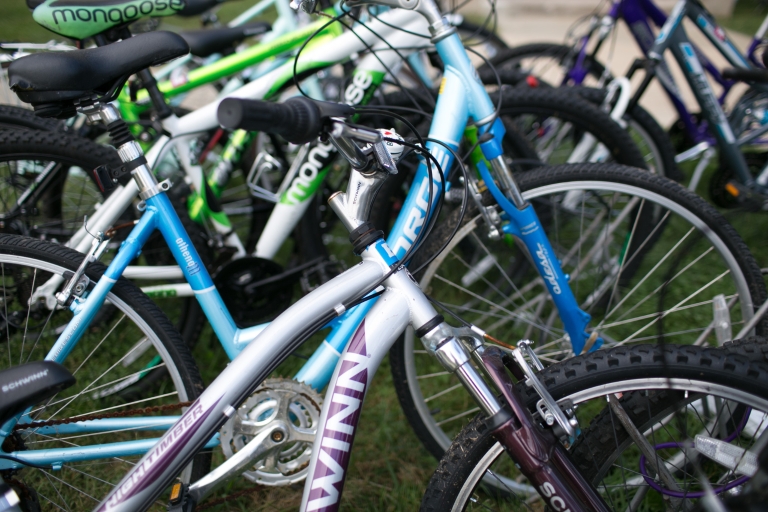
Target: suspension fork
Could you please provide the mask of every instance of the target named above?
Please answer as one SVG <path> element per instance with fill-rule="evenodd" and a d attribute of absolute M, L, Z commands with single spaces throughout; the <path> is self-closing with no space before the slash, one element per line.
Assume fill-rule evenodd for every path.
<path fill-rule="evenodd" d="M 503 226 L 503 231 L 520 239 L 525 245 L 558 311 L 571 343 L 573 352 L 577 355 L 584 351 L 596 350 L 604 342 L 594 331 L 590 334 L 585 331 L 592 317 L 580 308 L 568 282 L 568 276 L 564 273 L 544 230 L 532 205 L 525 200 L 503 156 L 501 144 L 505 131 L 502 121 L 497 118 L 492 124 L 481 128 L 484 133 L 480 146 L 486 159 L 490 164 L 490 169 L 483 161 L 477 162 L 477 168 L 491 194 L 504 211 L 507 218 L 511 221 Z M 501 185 L 500 189 L 494 176 Z"/>
<path fill-rule="evenodd" d="M 504 353 L 496 347 L 487 347 L 482 352 L 481 356 L 484 368 L 502 395 L 508 407 L 486 421 L 493 435 L 503 446 L 548 504 L 555 510 L 589 510 L 601 512 L 611 510 L 602 498 L 573 465 L 564 448 L 557 440 L 551 429 L 543 429 L 536 422 L 516 390 L 503 361 Z M 514 366 L 510 369 L 519 375 L 521 370 Z"/>

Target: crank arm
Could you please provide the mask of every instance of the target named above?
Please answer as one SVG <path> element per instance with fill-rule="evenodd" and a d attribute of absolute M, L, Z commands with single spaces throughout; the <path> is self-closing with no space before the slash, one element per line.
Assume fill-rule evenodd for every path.
<path fill-rule="evenodd" d="M 282 421 L 278 420 L 273 422 L 251 440 L 240 450 L 219 466 L 189 487 L 188 494 L 197 504 L 217 488 L 246 471 L 257 461 L 266 454 L 292 440 L 292 429 Z"/>

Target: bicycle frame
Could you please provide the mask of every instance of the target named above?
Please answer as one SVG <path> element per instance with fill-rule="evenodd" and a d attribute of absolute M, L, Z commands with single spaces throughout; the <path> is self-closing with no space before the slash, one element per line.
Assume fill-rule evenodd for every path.
<path fill-rule="evenodd" d="M 175 416 L 151 418 L 147 430 L 168 430 L 158 446 L 142 460 L 170 465 L 158 470 L 141 463 L 136 466 L 148 477 L 162 472 L 177 474 L 177 463 L 204 446 L 215 446 L 219 440 L 211 434 L 228 418 L 220 413 L 243 400 L 267 374 L 303 340 L 299 335 L 310 319 L 368 288 L 406 254 L 426 222 L 431 187 L 434 209 L 443 185 L 422 159 L 412 186 L 386 244 L 377 242 L 366 251 L 365 261 L 307 296 L 272 323 L 238 330 L 164 191 L 145 200 L 145 211 L 102 277 L 85 299 L 74 300 L 71 309 L 75 316 L 61 334 L 45 359 L 61 362 L 78 342 L 112 287 L 156 228 L 160 231 L 232 363 L 224 373 L 238 375 L 236 386 L 222 377 L 174 425 Z M 522 199 L 502 156 L 501 143 L 505 130 L 485 89 L 478 79 L 459 37 L 455 33 L 434 44 L 446 67 L 429 136 L 456 149 L 468 122 L 473 120 L 481 133 L 491 137 L 479 145 L 489 166 L 479 161 L 478 172 L 510 221 L 502 229 L 522 241 L 526 246 L 560 314 L 575 353 L 581 353 L 590 337 L 585 331 L 591 317 L 579 307 L 532 206 Z M 380 299 L 371 299 L 339 316 L 331 332 L 296 378 L 320 389 L 331 380 L 321 423 L 331 430 L 328 410 L 346 373 L 340 374 L 352 350 L 360 350 L 360 336 L 368 324 L 384 334 L 381 339 L 370 337 L 378 355 L 370 359 L 367 372 L 370 380 L 379 362 L 410 319 L 414 326 L 421 326 L 437 315 L 422 294 L 420 312 L 401 303 L 391 314 L 385 314 L 396 302 L 388 291 Z M 146 452 L 155 440 L 144 440 L 92 446 L 87 449 L 28 450 L 13 453 L 14 458 L 45 465 L 83 458 L 91 459 L 133 455 Z M 214 128 L 217 102 L 178 120 L 171 133 L 189 133 Z M 135 427 L 142 419 L 116 419 L 107 421 L 85 421 L 69 426 L 74 432 L 99 431 Z M 274 78 L 285 72 L 279 69 L 237 91 L 236 97 L 264 97 L 275 86 Z M 299 63 L 299 69 L 313 69 L 334 60 L 325 47 L 311 51 Z M 454 155 L 439 143 L 427 142 L 427 148 L 447 173 L 451 167 Z M 394 27 L 424 28 L 423 21 L 414 27 L 407 22 L 414 19 L 408 10 L 392 10 L 384 19 Z M 383 24 L 348 37 L 353 42 L 361 38 L 375 46 L 378 34 L 387 33 Z M 418 289 L 404 271 L 390 277 L 393 288 Z M 130 501 L 140 491 L 137 476 L 129 476 L 136 492 L 123 489 L 116 499 Z M 312 485 L 325 478 L 315 470 L 318 460 L 315 452 L 310 470 Z M 133 180 L 118 193 L 134 197 L 139 187 Z M 147 156 L 150 166 L 162 155 L 156 144 Z M 147 496 L 153 493 L 160 480 L 146 478 Z M 1 461 L 0 467 L 22 467 L 18 462 Z M 603 341 L 598 338 L 589 349 L 597 349 Z M 8 433 L 18 419 L 2 427 Z M 494 179 L 501 179 L 506 191 L 501 190 Z M 226 386 L 226 393 L 210 398 Z M 348 457 L 338 463 L 346 467 Z"/>
<path fill-rule="evenodd" d="M 136 510 L 147 506 L 235 411 L 233 406 L 239 404 L 307 335 L 307 326 L 313 326 L 329 309 L 341 314 L 345 301 L 370 288 L 396 264 L 414 241 L 408 234 L 417 234 L 426 221 L 424 189 L 439 191 L 443 184 L 422 163 L 416 177 L 425 177 L 427 184 L 412 188 L 401 214 L 390 237 L 392 249 L 382 240 L 374 241 L 362 253 L 363 262 L 337 277 L 298 302 L 267 327 L 254 339 L 165 435 L 163 439 L 133 469 L 99 506 L 98 510 Z M 436 354 L 467 384 L 486 412 L 493 416 L 502 412 L 499 402 L 468 363 L 467 355 L 450 349 L 461 346 L 421 291 L 406 269 L 401 267 L 387 279 L 382 297 L 350 310 L 363 314 L 350 343 L 336 366 L 326 395 L 302 502 L 302 510 L 337 510 L 362 402 L 381 360 L 400 334 L 409 324 L 420 330 L 427 349 Z M 455 32 L 435 43 L 446 68 L 431 133 L 434 137 L 460 136 L 468 119 L 477 119 L 483 133 L 491 133 L 491 139 L 481 145 L 484 155 L 498 169 L 503 131 L 486 91 L 471 72 L 472 66 Z M 533 463 L 533 457 L 520 450 L 527 472 L 536 485 L 552 484 L 558 500 L 580 509 L 571 488 L 582 484 L 582 494 L 590 495 L 589 485 L 565 471 L 563 476 L 551 470 L 551 463 Z M 198 259 L 184 267 L 196 294 L 215 328 L 232 330 L 234 323 L 227 319 L 223 303 Z M 512 217 L 514 223 L 524 221 L 514 232 L 529 246 L 548 256 L 549 244 L 530 205 L 511 206 L 520 217 Z M 160 229 L 180 264 L 183 258 L 171 242 L 183 247 L 187 240 L 171 225 L 165 225 L 165 213 L 175 217 L 165 194 L 147 199 L 147 215 L 157 219 Z M 437 144 L 430 143 L 429 151 L 449 170 L 451 154 Z M 512 416 L 498 428 L 504 444 L 515 445 L 514 436 L 503 437 L 513 429 Z M 495 185 L 487 168 L 479 170 L 502 204 L 511 204 Z M 344 219 L 345 199 L 331 203 L 335 211 Z M 144 217 L 134 231 L 139 242 L 144 233 Z M 205 479 L 190 487 L 190 494 L 196 498 L 195 489 L 205 488 Z M 234 338 L 251 335 L 255 328 L 233 332 Z M 129 255 L 113 262 L 109 268 L 127 265 Z M 600 499 L 593 496 L 587 502 L 600 504 Z M 84 308 L 95 310 L 88 299 Z M 290 431 L 291 425 L 275 426 Z M 504 378 L 499 372 L 494 376 L 504 382 Z M 556 443 L 553 437 L 541 443 Z M 567 295 L 561 289 L 554 295 Z M 448 138 L 454 148 L 458 142 Z M 360 191 L 351 184 L 349 190 Z"/>
<path fill-rule="evenodd" d="M 676 110 L 687 134 L 704 151 L 707 147 L 717 144 L 741 181 L 747 186 L 755 186 L 754 181 L 739 150 L 740 146 L 753 141 L 768 131 L 768 123 L 737 142 L 722 108 L 725 100 L 735 82 L 723 78 L 720 72 L 695 45 L 689 41 L 681 24 L 683 18 L 688 17 L 732 66 L 739 68 L 761 67 L 754 53 L 762 37 L 768 29 L 768 16 L 750 43 L 746 59 L 739 51 L 709 13 L 697 1 L 679 0 L 669 17 L 650 0 L 620 0 L 613 2 L 601 24 L 596 45 L 589 55 L 594 58 L 619 17 L 624 20 L 643 53 L 656 61 L 653 71 Z M 666 49 L 670 50 L 678 63 L 701 108 L 704 119 L 698 122 L 687 110 L 679 90 L 663 56 Z M 590 39 L 598 28 L 596 23 L 581 40 L 577 57 L 573 67 L 569 69 L 564 79 L 579 84 L 586 78 L 588 71 L 584 64 Z M 723 88 L 723 93 L 716 97 L 707 79 L 705 72 Z M 661 29 L 658 37 L 654 37 L 651 23 Z M 631 101 L 636 102 L 644 91 L 644 86 Z M 630 71 L 629 76 L 641 67 L 636 63 Z M 763 84 L 753 86 L 761 91 L 768 90 Z M 715 127 L 714 136 L 709 132 L 709 127 Z"/>

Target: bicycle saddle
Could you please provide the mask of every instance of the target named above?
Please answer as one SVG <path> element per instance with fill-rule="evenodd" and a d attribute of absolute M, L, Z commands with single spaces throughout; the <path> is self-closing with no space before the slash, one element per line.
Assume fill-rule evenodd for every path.
<path fill-rule="evenodd" d="M 187 42 L 193 55 L 201 57 L 207 57 L 214 53 L 220 53 L 249 37 L 263 34 L 271 29 L 271 25 L 267 22 L 253 22 L 241 26 L 187 31 L 180 34 Z"/>
<path fill-rule="evenodd" d="M 127 24 L 143 17 L 150 16 L 154 17 L 174 15 L 183 10 L 186 5 L 185 0 L 27 0 L 27 5 L 33 9 L 33 17 L 37 23 L 57 34 L 67 37 L 80 40 L 96 35 L 114 27 Z"/>
<path fill-rule="evenodd" d="M 188 17 L 199 15 L 228 0 L 185 0 L 186 6 L 177 13 L 179 16 Z"/>
<path fill-rule="evenodd" d="M 32 405 L 52 396 L 75 383 L 75 378 L 60 364 L 50 361 L 38 361 L 10 368 L 0 372 L 0 424 Z"/>
<path fill-rule="evenodd" d="M 140 35 L 98 48 L 66 52 L 39 53 L 23 57 L 13 62 L 8 69 L 9 85 L 21 100 L 34 105 L 36 114 L 42 117 L 53 117 L 66 118 L 75 114 L 74 101 L 96 95 L 100 96 L 119 89 L 131 75 L 143 69 L 163 63 L 188 53 L 189 47 L 182 37 L 170 32 L 159 31 Z"/>

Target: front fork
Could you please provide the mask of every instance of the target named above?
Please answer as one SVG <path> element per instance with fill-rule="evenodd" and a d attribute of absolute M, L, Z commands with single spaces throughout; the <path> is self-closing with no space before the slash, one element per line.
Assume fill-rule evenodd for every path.
<path fill-rule="evenodd" d="M 580 308 L 570 287 L 568 276 L 564 273 L 544 230 L 532 205 L 524 199 L 504 158 L 500 144 L 506 129 L 498 118 L 487 130 L 493 137 L 480 144 L 486 160 L 476 162 L 476 166 L 487 188 L 495 200 L 500 206 L 510 221 L 502 227 L 503 231 L 516 237 L 524 243 L 558 311 L 573 350 L 574 354 L 598 349 L 603 342 L 596 332 L 589 334 L 586 329 L 591 319 L 590 315 Z M 501 184 L 502 190 L 497 184 L 497 180 Z"/>
<path fill-rule="evenodd" d="M 605 511 L 610 510 L 600 496 L 573 465 L 555 434 L 556 427 L 567 443 L 572 443 L 578 432 L 576 422 L 566 416 L 525 361 L 520 348 L 512 349 L 512 361 L 499 347 L 483 345 L 481 339 L 486 334 L 474 326 L 470 329 L 455 329 L 444 322 L 421 338 L 426 350 L 435 355 L 444 367 L 458 378 L 488 417 L 486 423 L 496 440 L 501 443 L 522 472 L 554 510 L 587 511 Z M 507 369 L 519 379 L 523 379 L 534 388 L 541 398 L 537 407 L 553 428 L 543 428 L 533 416 L 516 390 Z M 487 374 L 494 385 L 492 390 L 470 362 L 473 358 Z M 500 406 L 496 393 L 500 393 L 505 407 Z"/>

